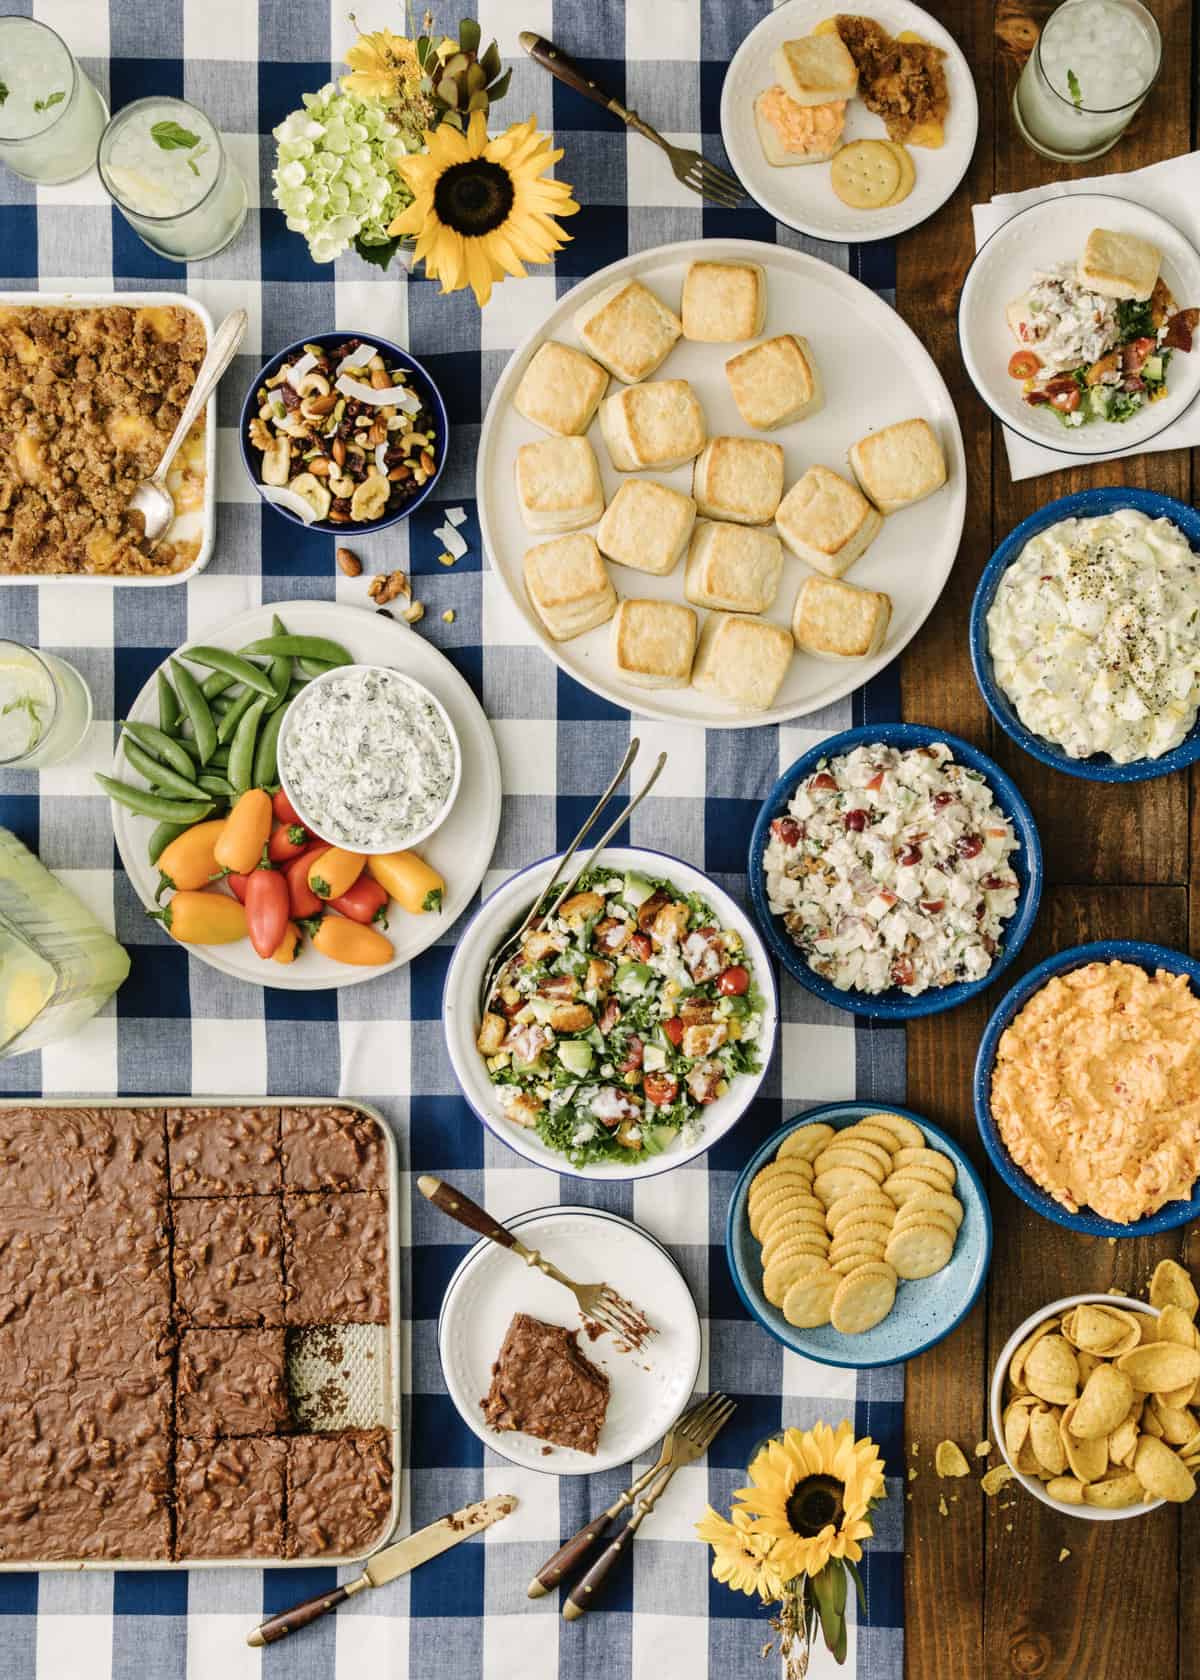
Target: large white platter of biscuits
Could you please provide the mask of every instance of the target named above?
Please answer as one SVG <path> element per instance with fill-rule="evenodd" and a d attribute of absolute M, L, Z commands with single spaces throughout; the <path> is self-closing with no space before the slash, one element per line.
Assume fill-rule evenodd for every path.
<path fill-rule="evenodd" d="M 660 247 L 627 258 L 588 278 L 560 299 L 551 314 L 514 353 L 495 388 L 482 428 L 477 467 L 477 494 L 484 551 L 529 630 L 564 671 L 600 695 L 641 715 L 723 729 L 782 722 L 814 712 L 860 687 L 898 655 L 931 612 L 946 582 L 958 548 L 965 513 L 966 477 L 962 437 L 949 393 L 932 359 L 897 313 L 866 287 L 836 267 L 796 250 L 752 241 L 711 239 Z M 548 342 L 584 350 L 573 319 L 607 289 L 636 279 L 677 315 L 688 270 L 696 262 L 760 266 L 765 293 L 765 316 L 739 325 L 760 328 L 753 337 L 721 343 L 678 338 L 662 363 L 637 385 L 610 377 L 603 401 L 665 381 L 686 381 L 691 393 L 679 426 L 688 429 L 698 401 L 708 438 L 752 439 L 782 447 L 784 491 L 819 466 L 854 484 L 848 453 L 866 437 L 908 420 L 927 422 L 944 458 L 946 482 L 923 499 L 883 517 L 880 531 L 847 570 L 843 583 L 890 597 L 891 616 L 882 644 L 853 659 L 795 651 L 770 704 L 756 710 L 694 685 L 643 687 L 617 668 L 613 636 L 638 639 L 626 602 L 650 600 L 683 608 L 687 549 L 666 576 L 603 560 L 620 608 L 598 623 L 604 605 L 583 596 L 550 619 L 560 636 L 582 622 L 595 625 L 565 639 L 552 638 L 526 590 L 526 554 L 554 538 L 553 528 L 529 529 L 518 494 L 517 464 L 522 447 L 552 436 L 518 412 L 514 400 L 530 362 Z M 823 390 L 823 400 L 802 418 L 759 431 L 742 418 L 724 364 L 753 346 L 784 334 L 803 339 Z M 655 483 L 692 495 L 694 460 L 668 470 L 617 471 L 597 417 L 586 428 L 607 505 L 625 483 Z M 779 644 L 788 632 L 802 583 L 819 575 L 785 546 L 779 583 L 769 610 L 745 616 L 778 627 L 763 643 Z M 557 487 L 576 477 L 578 439 L 563 440 L 568 452 L 546 454 L 524 487 L 541 506 L 553 502 Z M 678 650 L 669 646 L 678 611 L 647 627 L 652 653 L 670 670 Z M 596 486 L 582 481 L 578 492 L 588 535 L 595 537 L 601 520 Z M 760 507 L 763 486 L 752 472 L 742 483 L 750 512 Z M 608 410 L 609 433 L 620 455 L 628 440 Z M 774 534 L 774 524 L 741 526 L 744 532 Z M 710 614 L 693 607 L 704 647 L 703 623 Z M 741 396 L 752 402 L 760 380 Z M 736 656 L 723 672 L 736 678 Z"/>

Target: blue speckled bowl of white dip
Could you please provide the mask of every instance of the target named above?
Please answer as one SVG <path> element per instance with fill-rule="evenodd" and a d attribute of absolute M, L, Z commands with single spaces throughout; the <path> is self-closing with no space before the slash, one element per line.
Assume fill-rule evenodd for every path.
<path fill-rule="evenodd" d="M 434 833 L 450 813 L 460 788 L 462 757 L 456 730 L 442 705 L 426 686 L 393 667 L 352 664 L 333 668 L 314 679 L 290 705 L 281 728 L 278 750 L 279 781 L 303 825 L 319 838 L 346 850 L 377 856 L 417 845 Z M 362 695 L 361 715 L 349 713 L 356 691 Z M 389 807 L 384 813 L 371 809 L 375 798 Z"/>

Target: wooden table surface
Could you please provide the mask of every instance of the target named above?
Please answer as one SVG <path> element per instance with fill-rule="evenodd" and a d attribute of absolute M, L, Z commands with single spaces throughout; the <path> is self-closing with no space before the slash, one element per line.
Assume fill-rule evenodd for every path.
<path fill-rule="evenodd" d="M 908 1030 L 908 1101 L 959 1139 L 982 1170 L 987 1165 L 972 1116 L 971 1075 L 979 1036 L 1001 993 L 1032 965 L 1058 949 L 1100 937 L 1140 937 L 1200 952 L 1200 870 L 1192 863 L 1193 836 L 1200 840 L 1200 780 L 1186 772 L 1122 788 L 1059 776 L 1022 753 L 992 721 L 972 677 L 966 633 L 970 603 L 979 575 L 996 544 L 1021 520 L 1047 501 L 1092 485 L 1135 484 L 1194 501 L 1196 460 L 1180 450 L 1012 483 L 999 431 L 965 375 L 955 338 L 957 296 L 974 251 L 970 204 L 1064 176 L 1126 172 L 1193 148 L 1196 121 L 1191 0 L 1149 0 L 1167 45 L 1159 81 L 1128 132 L 1109 154 L 1089 164 L 1063 166 L 1037 156 L 1018 137 L 1011 111 L 1012 90 L 1041 20 L 1051 8 L 996 0 L 922 0 L 957 37 L 975 74 L 980 106 L 980 136 L 968 178 L 938 216 L 899 241 L 897 306 L 939 363 L 961 418 L 970 484 L 962 548 L 940 605 L 902 660 L 904 718 L 954 731 L 988 752 L 1013 776 L 1033 807 L 1044 845 L 1047 882 L 1037 923 L 1013 970 L 973 1004 L 914 1022 Z M 954 1335 L 907 1367 L 906 1429 L 914 1478 L 906 1511 L 906 1673 L 913 1680 L 1200 1680 L 1200 1502 L 1125 1522 L 1087 1522 L 1053 1512 L 1019 1490 L 986 1500 L 977 1477 L 939 1483 L 931 1462 L 937 1441 L 954 1437 L 968 1453 L 989 1434 L 987 1396 L 993 1359 L 1016 1325 L 1040 1305 L 1064 1293 L 1115 1288 L 1143 1293 L 1154 1263 L 1170 1254 L 1200 1270 L 1200 1229 L 1137 1241 L 1088 1238 L 1041 1220 L 987 1172 L 996 1238 L 986 1297 Z"/>

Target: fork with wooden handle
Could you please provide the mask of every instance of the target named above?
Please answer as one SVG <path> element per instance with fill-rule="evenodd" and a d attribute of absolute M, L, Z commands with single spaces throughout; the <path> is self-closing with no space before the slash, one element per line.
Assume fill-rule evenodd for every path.
<path fill-rule="evenodd" d="M 597 1595 L 619 1560 L 631 1546 L 640 1525 L 665 1491 L 676 1469 L 693 1462 L 704 1453 L 736 1409 L 735 1403 L 718 1392 L 676 1424 L 676 1435 L 669 1463 L 657 1481 L 639 1501 L 633 1515 L 622 1531 L 614 1538 L 583 1578 L 573 1587 L 563 1607 L 562 1616 L 569 1621 L 577 1619 L 596 1602 Z"/>
<path fill-rule="evenodd" d="M 637 1309 L 605 1283 L 578 1283 L 562 1272 L 536 1250 L 527 1248 L 515 1235 L 469 1197 L 451 1185 L 431 1175 L 418 1177 L 418 1188 L 434 1205 L 463 1225 L 503 1247 L 573 1293 L 585 1320 L 591 1320 L 615 1337 L 638 1347 L 657 1332 Z"/>
<path fill-rule="evenodd" d="M 746 195 L 736 178 L 710 163 L 697 151 L 673 145 L 634 112 L 602 89 L 561 48 L 532 31 L 523 31 L 519 37 L 520 43 L 530 56 L 569 88 L 603 107 L 636 132 L 660 147 L 667 155 L 676 178 L 687 188 L 725 208 L 734 208 Z"/>
<path fill-rule="evenodd" d="M 616 1518 L 667 1466 L 674 1452 L 677 1429 L 708 1402 L 700 1401 L 688 1409 L 666 1434 L 657 1461 L 639 1477 L 600 1515 L 593 1518 L 573 1536 L 567 1540 L 539 1570 L 528 1586 L 527 1593 L 530 1598 L 538 1598 L 556 1589 L 566 1574 L 578 1568 L 596 1545 L 610 1536 L 614 1530 Z"/>

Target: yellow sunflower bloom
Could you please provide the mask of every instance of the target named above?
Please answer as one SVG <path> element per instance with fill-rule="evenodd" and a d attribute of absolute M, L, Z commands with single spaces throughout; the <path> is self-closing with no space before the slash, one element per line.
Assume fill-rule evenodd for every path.
<path fill-rule="evenodd" d="M 833 1558 L 858 1562 L 863 1554 L 860 1542 L 873 1534 L 868 1508 L 885 1492 L 883 1461 L 871 1439 L 855 1440 L 852 1424 L 844 1420 L 835 1431 L 819 1422 L 810 1430 L 787 1429 L 781 1441 L 768 1441 L 748 1468 L 752 1486 L 737 1491 L 734 1497 L 748 1518 L 747 1532 L 771 1539 L 770 1564 L 784 1579 L 817 1574 Z"/>
<path fill-rule="evenodd" d="M 344 57 L 352 73 L 341 78 L 342 89 L 363 98 L 391 99 L 402 88 L 414 86 L 420 81 L 421 70 L 417 60 L 415 43 L 386 29 L 362 34 Z"/>
<path fill-rule="evenodd" d="M 396 167 L 413 193 L 413 201 L 390 226 L 391 235 L 415 236 L 414 261 L 424 261 L 426 276 L 441 279 L 443 294 L 470 285 L 480 306 L 488 302 L 493 284 L 508 275 L 523 277 L 526 262 L 547 262 L 568 238 L 554 219 L 579 211 L 568 184 L 545 176 L 544 172 L 564 154 L 536 129 L 536 119 L 513 125 L 503 134 L 489 140 L 484 114 L 472 113 L 466 134 L 446 123 L 424 134 L 427 151 L 399 159 Z"/>
<path fill-rule="evenodd" d="M 772 1543 L 768 1538 L 751 1532 L 749 1513 L 735 1508 L 729 1522 L 708 1507 L 704 1518 L 694 1525 L 698 1536 L 713 1548 L 712 1573 L 715 1579 L 748 1596 L 758 1594 L 765 1603 L 783 1596 L 784 1586 L 767 1556 Z"/>

